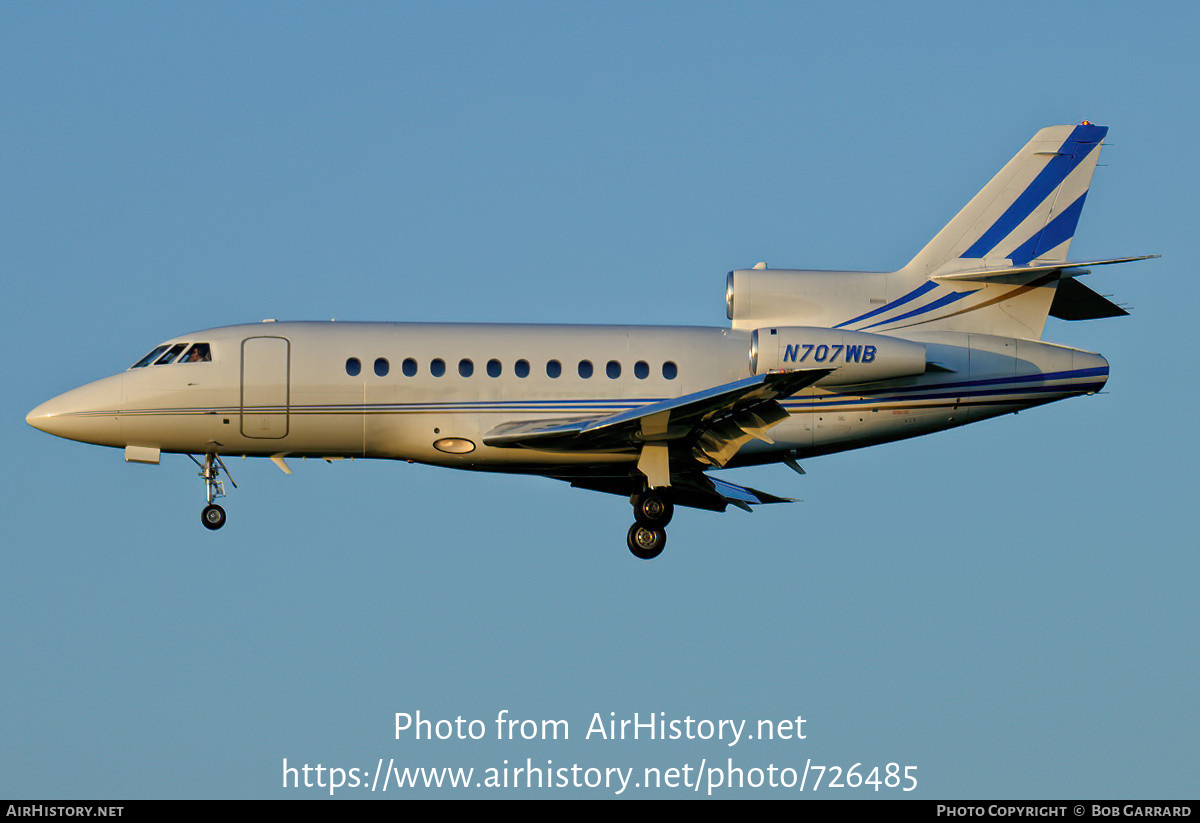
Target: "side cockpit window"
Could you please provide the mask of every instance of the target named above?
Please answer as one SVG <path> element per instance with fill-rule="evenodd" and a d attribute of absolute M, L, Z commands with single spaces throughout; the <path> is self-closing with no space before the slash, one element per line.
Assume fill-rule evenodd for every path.
<path fill-rule="evenodd" d="M 130 368 L 135 369 L 151 365 L 164 365 L 172 363 L 184 363 L 211 362 L 212 358 L 210 344 L 206 343 L 198 343 L 192 344 L 185 343 L 164 344 L 157 347 Z"/>
<path fill-rule="evenodd" d="M 194 363 L 197 362 L 211 362 L 211 353 L 209 344 L 205 343 L 195 343 L 187 352 L 180 362 Z"/>

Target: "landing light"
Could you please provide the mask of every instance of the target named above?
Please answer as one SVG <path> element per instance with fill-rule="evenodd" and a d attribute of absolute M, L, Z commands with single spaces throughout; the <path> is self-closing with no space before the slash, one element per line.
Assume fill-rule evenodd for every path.
<path fill-rule="evenodd" d="M 434 442 L 433 446 L 441 452 L 453 454 L 466 454 L 475 450 L 475 444 L 471 441 L 464 438 L 443 438 Z"/>

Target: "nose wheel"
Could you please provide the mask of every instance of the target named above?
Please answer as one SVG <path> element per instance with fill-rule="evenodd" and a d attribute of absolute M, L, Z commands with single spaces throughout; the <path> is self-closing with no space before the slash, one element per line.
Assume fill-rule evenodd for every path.
<path fill-rule="evenodd" d="M 205 454 L 204 462 L 199 461 L 192 455 L 188 455 L 201 469 L 199 474 L 205 482 L 207 504 L 202 511 L 201 517 L 202 523 L 208 530 L 218 530 L 226 523 L 226 513 L 222 506 L 215 504 L 214 500 L 225 496 L 224 485 L 219 476 L 223 470 L 234 489 L 237 487 L 221 458 L 215 453 Z"/>
<path fill-rule="evenodd" d="M 226 512 L 220 505 L 214 504 L 208 504 L 202 511 L 201 519 L 204 526 L 210 530 L 216 530 L 221 528 L 226 522 Z"/>
<path fill-rule="evenodd" d="M 662 552 L 666 544 L 666 528 L 673 515 L 673 504 L 665 495 L 658 491 L 652 490 L 631 497 L 635 520 L 627 535 L 627 544 L 632 554 L 639 559 L 648 560 L 655 558 Z"/>

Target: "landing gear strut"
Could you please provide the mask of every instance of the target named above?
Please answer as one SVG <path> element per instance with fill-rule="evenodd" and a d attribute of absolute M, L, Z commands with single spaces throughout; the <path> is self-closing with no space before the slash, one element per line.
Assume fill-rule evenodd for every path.
<path fill-rule="evenodd" d="M 647 560 L 656 558 L 666 546 L 666 528 L 673 515 L 673 504 L 661 491 L 650 490 L 631 496 L 631 503 L 634 509 L 635 521 L 627 536 L 627 545 L 636 558 Z"/>
<path fill-rule="evenodd" d="M 218 530 L 226 523 L 226 513 L 222 506 L 215 504 L 214 500 L 225 496 L 223 482 L 219 477 L 220 472 L 224 471 L 233 487 L 237 487 L 221 458 L 215 453 L 205 454 L 203 464 L 189 453 L 188 457 L 201 468 L 200 475 L 205 481 L 207 506 L 202 510 L 201 521 L 208 530 Z"/>

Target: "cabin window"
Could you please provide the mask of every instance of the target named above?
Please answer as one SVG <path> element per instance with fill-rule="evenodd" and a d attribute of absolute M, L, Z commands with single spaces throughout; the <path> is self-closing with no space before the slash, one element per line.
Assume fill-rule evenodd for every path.
<path fill-rule="evenodd" d="M 460 360 L 458 367 L 459 375 L 465 378 L 471 377 L 473 373 L 473 363 L 470 359 L 464 358 Z"/>
<path fill-rule="evenodd" d="M 486 368 L 488 376 L 494 378 L 500 377 L 502 372 L 502 366 L 499 360 L 495 359 L 490 359 L 487 363 Z"/>
<path fill-rule="evenodd" d="M 184 363 L 207 362 L 211 362 L 211 353 L 209 343 L 195 343 L 179 362 Z"/>
<path fill-rule="evenodd" d="M 646 379 L 649 374 L 649 367 L 647 362 L 638 360 L 635 364 L 634 371 L 636 378 L 641 379 Z"/>
<path fill-rule="evenodd" d="M 528 376 L 530 372 L 530 365 L 528 361 L 523 359 L 518 359 L 514 365 L 514 372 L 518 378 L 524 378 Z"/>
<path fill-rule="evenodd" d="M 561 374 L 562 369 L 560 361 L 555 360 L 551 360 L 547 362 L 546 370 L 547 376 L 551 378 L 558 378 Z"/>
<path fill-rule="evenodd" d="M 441 358 L 437 358 L 431 361 L 430 370 L 431 374 L 436 377 L 442 377 L 445 373 L 445 362 Z"/>
<path fill-rule="evenodd" d="M 578 373 L 580 377 L 586 379 L 591 377 L 593 373 L 593 364 L 588 360 L 583 360 L 579 362 L 578 369 Z"/>
<path fill-rule="evenodd" d="M 412 358 L 406 358 L 402 364 L 402 371 L 405 376 L 410 377 L 415 376 L 417 372 L 417 362 Z"/>
<path fill-rule="evenodd" d="M 155 348 L 148 354 L 132 366 L 129 368 L 139 368 L 147 366 L 165 351 L 169 347 L 166 345 L 160 345 Z"/>
<path fill-rule="evenodd" d="M 351 376 L 356 376 L 360 374 L 361 370 L 361 362 L 358 358 L 352 357 L 347 359 L 345 366 L 347 374 Z"/>
<path fill-rule="evenodd" d="M 389 361 L 385 358 L 380 357 L 375 360 L 374 365 L 374 371 L 377 376 L 382 377 L 386 376 L 388 373 L 390 368 Z"/>
<path fill-rule="evenodd" d="M 614 379 L 618 379 L 621 375 L 622 368 L 620 362 L 613 360 L 607 363 L 606 368 L 606 373 L 609 378 Z"/>
<path fill-rule="evenodd" d="M 174 345 L 163 355 L 155 362 L 156 365 L 169 364 L 180 354 L 187 345 L 186 343 L 179 343 Z"/>
<path fill-rule="evenodd" d="M 669 380 L 675 380 L 678 374 L 678 369 L 676 364 L 670 360 L 663 363 L 662 371 L 663 377 Z"/>

